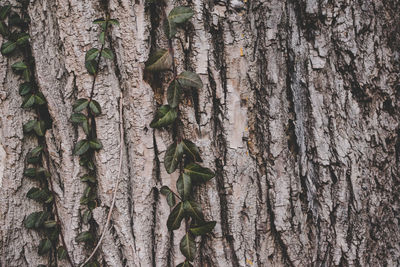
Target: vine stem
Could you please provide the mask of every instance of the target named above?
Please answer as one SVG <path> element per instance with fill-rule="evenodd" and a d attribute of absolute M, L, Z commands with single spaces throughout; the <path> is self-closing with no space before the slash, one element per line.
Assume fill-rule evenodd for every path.
<path fill-rule="evenodd" d="M 91 260 L 99 248 L 104 237 L 111 219 L 113 209 L 115 205 L 117 192 L 121 176 L 122 169 L 122 165 L 124 142 L 123 118 L 123 95 L 121 91 L 120 96 L 119 106 L 120 128 L 120 153 L 119 166 L 118 175 L 116 180 L 114 189 L 112 202 L 108 213 L 107 219 L 102 231 L 100 238 L 91 254 L 90 255 L 80 266 L 81 267 L 83 266 Z"/>

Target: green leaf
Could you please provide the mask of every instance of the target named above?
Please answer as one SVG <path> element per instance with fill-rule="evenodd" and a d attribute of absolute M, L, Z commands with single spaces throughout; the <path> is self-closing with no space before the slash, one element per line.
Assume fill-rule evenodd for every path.
<path fill-rule="evenodd" d="M 47 102 L 46 101 L 43 94 L 39 92 L 36 94 L 35 95 L 35 104 L 39 105 L 43 105 Z"/>
<path fill-rule="evenodd" d="M 22 96 L 24 96 L 31 92 L 33 88 L 32 89 L 32 84 L 28 82 L 26 82 L 21 84 L 20 83 L 19 90 L 19 94 Z"/>
<path fill-rule="evenodd" d="M 172 65 L 173 59 L 171 55 L 168 50 L 160 49 L 156 51 L 152 54 L 151 54 L 148 60 L 145 65 L 145 70 L 150 71 L 161 71 L 170 69 Z"/>
<path fill-rule="evenodd" d="M 23 78 L 26 82 L 30 82 L 31 80 L 31 74 L 29 69 L 27 68 L 25 69 L 24 69 L 22 74 Z"/>
<path fill-rule="evenodd" d="M 6 41 L 8 42 L 4 42 L 1 47 L 1 51 L 2 55 L 6 56 L 7 55 L 11 54 L 16 48 L 16 43 L 12 41 Z"/>
<path fill-rule="evenodd" d="M 118 20 L 116 19 L 109 19 L 108 22 L 110 25 L 115 25 L 119 26 L 120 24 Z"/>
<path fill-rule="evenodd" d="M 104 48 L 101 54 L 104 58 L 108 59 L 112 59 L 114 58 L 114 54 L 113 53 L 110 49 L 106 48 Z"/>
<path fill-rule="evenodd" d="M 173 9 L 172 9 L 168 16 L 168 20 L 170 20 L 178 24 L 183 23 L 187 21 L 194 15 L 194 11 L 189 7 L 186 7 L 180 6 Z"/>
<path fill-rule="evenodd" d="M 12 65 L 11 66 L 13 70 L 18 71 L 22 71 L 26 69 L 27 69 L 27 65 L 24 62 L 20 61 L 21 62 L 17 62 Z"/>
<path fill-rule="evenodd" d="M 199 89 L 200 89 L 204 86 L 203 85 L 202 81 L 198 74 L 192 72 L 186 71 L 183 72 L 177 76 L 177 79 L 180 85 L 185 88 L 192 87 Z"/>
<path fill-rule="evenodd" d="M 90 74 L 94 75 L 96 74 L 96 70 L 97 62 L 95 60 L 91 60 L 89 61 L 85 61 L 85 66 L 87 70 Z"/>
<path fill-rule="evenodd" d="M 176 23 L 175 24 L 172 20 L 166 19 L 164 23 L 164 29 L 166 34 L 169 39 L 171 39 L 175 36 L 177 32 L 177 28 Z"/>
<path fill-rule="evenodd" d="M 196 184 L 205 183 L 213 178 L 215 175 L 210 169 L 202 167 L 200 165 L 193 163 L 191 163 L 184 167 L 184 172 L 189 175 L 192 179 L 192 182 Z"/>
<path fill-rule="evenodd" d="M 168 218 L 167 222 L 167 226 L 170 231 L 172 231 L 180 228 L 181 222 L 184 217 L 184 211 L 183 204 L 181 201 L 179 204 L 175 206 L 175 207 L 171 212 Z"/>
<path fill-rule="evenodd" d="M 38 136 L 44 136 L 46 128 L 45 130 L 45 122 L 43 121 L 37 121 L 34 126 L 33 128 L 35 132 Z"/>
<path fill-rule="evenodd" d="M 175 80 L 171 82 L 167 90 L 167 95 L 168 103 L 172 109 L 178 106 L 180 101 L 180 98 L 182 93 L 182 89 L 178 82 Z"/>
<path fill-rule="evenodd" d="M 85 57 L 85 61 L 91 61 L 96 59 L 99 54 L 99 50 L 97 48 L 93 48 L 89 50 L 86 53 Z"/>
<path fill-rule="evenodd" d="M 202 161 L 199 150 L 195 144 L 189 140 L 184 140 L 183 139 L 182 144 L 184 150 L 184 154 L 186 155 L 193 161 L 201 162 Z"/>
<path fill-rule="evenodd" d="M 28 191 L 26 196 L 30 199 L 34 200 L 40 203 L 44 203 L 49 197 L 49 193 L 44 190 L 38 189 L 40 188 L 33 187 Z"/>
<path fill-rule="evenodd" d="M 62 246 L 60 246 L 59 248 L 58 246 L 57 253 L 57 257 L 59 260 L 63 260 L 67 258 L 67 253 L 66 249 Z"/>
<path fill-rule="evenodd" d="M 23 125 L 23 130 L 25 133 L 29 133 L 30 132 L 34 129 L 34 125 L 35 125 L 37 121 L 35 120 L 29 120 L 28 122 Z"/>
<path fill-rule="evenodd" d="M 50 240 L 46 238 L 46 239 L 41 240 L 41 241 L 38 248 L 38 253 L 39 255 L 43 255 L 47 253 L 51 250 L 52 245 Z"/>
<path fill-rule="evenodd" d="M 75 239 L 77 243 L 83 242 L 87 243 L 88 242 L 92 242 L 94 239 L 93 235 L 89 231 L 85 231 L 85 232 L 80 233 Z"/>
<path fill-rule="evenodd" d="M 88 121 L 85 121 L 82 123 L 82 127 L 86 135 L 89 135 L 90 133 L 91 128 Z"/>
<path fill-rule="evenodd" d="M 105 19 L 103 18 L 99 18 L 95 20 L 94 19 L 93 24 L 102 24 L 106 23 Z"/>
<path fill-rule="evenodd" d="M 81 155 L 87 152 L 90 146 L 89 141 L 85 139 L 83 140 L 78 141 L 76 145 L 75 144 L 74 153 L 76 155 Z"/>
<path fill-rule="evenodd" d="M 161 194 L 165 195 L 167 199 L 167 202 L 170 207 L 172 207 L 174 206 L 176 202 L 175 201 L 175 196 L 171 189 L 167 186 L 162 186 L 160 190 Z"/>
<path fill-rule="evenodd" d="M 7 37 L 9 35 L 9 31 L 7 25 L 2 21 L 0 21 L 0 33 L 3 37 Z"/>
<path fill-rule="evenodd" d="M 100 39 L 100 43 L 104 45 L 105 43 L 105 33 L 103 30 L 100 34 L 99 41 Z"/>
<path fill-rule="evenodd" d="M 92 212 L 90 210 L 86 210 L 84 213 L 82 220 L 84 224 L 89 224 L 90 221 L 92 217 Z"/>
<path fill-rule="evenodd" d="M 82 123 L 86 121 L 87 121 L 87 117 L 84 114 L 80 113 L 74 113 L 72 114 L 70 119 L 72 123 Z"/>
<path fill-rule="evenodd" d="M 185 260 L 185 262 L 179 264 L 175 267 L 193 267 L 193 266 L 189 261 Z"/>
<path fill-rule="evenodd" d="M 95 184 L 96 182 L 96 178 L 93 176 L 87 174 L 85 175 L 80 178 L 82 182 L 89 182 Z"/>
<path fill-rule="evenodd" d="M 34 168 L 28 168 L 24 170 L 24 176 L 30 177 L 31 178 L 35 178 L 36 176 L 36 169 Z"/>
<path fill-rule="evenodd" d="M 2 7 L 1 6 L 0 13 L 0 20 L 4 20 L 7 16 L 8 15 L 10 10 L 11 10 L 11 5 L 6 5 Z"/>
<path fill-rule="evenodd" d="M 183 238 L 181 240 L 180 245 L 180 249 L 182 253 L 186 258 L 187 260 L 192 261 L 194 260 L 194 258 L 196 251 L 196 246 L 194 238 L 188 231 Z"/>
<path fill-rule="evenodd" d="M 29 38 L 30 38 L 29 34 L 25 33 L 19 33 L 16 42 L 18 46 L 23 46 L 27 44 L 28 42 L 29 44 Z"/>
<path fill-rule="evenodd" d="M 97 115 L 101 114 L 101 107 L 99 103 L 95 100 L 92 100 L 89 104 L 90 111 L 91 111 L 93 115 L 97 116 Z"/>
<path fill-rule="evenodd" d="M 169 106 L 170 105 L 162 105 L 156 113 L 155 117 L 150 124 L 150 127 L 155 128 L 159 128 L 167 126 L 173 123 L 177 117 L 177 111 Z"/>
<path fill-rule="evenodd" d="M 95 150 L 99 150 L 103 147 L 101 142 L 99 142 L 101 141 L 97 139 L 93 139 L 89 141 L 90 148 L 94 149 Z"/>
<path fill-rule="evenodd" d="M 41 212 L 37 212 L 31 213 L 26 219 L 25 217 L 24 223 L 25 227 L 29 229 L 36 229 L 42 226 L 49 216 L 50 214 L 46 211 L 39 211 Z"/>
<path fill-rule="evenodd" d="M 203 235 L 211 232 L 214 228 L 216 224 L 216 221 L 209 221 L 211 222 L 207 222 L 199 226 L 193 227 L 192 226 L 189 230 L 192 234 L 197 235 Z"/>
<path fill-rule="evenodd" d="M 168 174 L 170 174 L 174 172 L 182 158 L 183 154 L 183 149 L 181 143 L 178 144 L 177 145 L 175 141 L 174 143 L 170 145 L 167 149 L 165 153 L 164 160 L 164 165 Z"/>
<path fill-rule="evenodd" d="M 41 145 L 40 145 L 36 147 L 30 151 L 29 155 L 32 157 L 36 157 L 40 155 L 43 150 L 43 146 Z"/>
<path fill-rule="evenodd" d="M 52 228 L 56 227 L 57 223 L 55 220 L 48 220 L 44 222 L 44 227 L 47 228 Z"/>
<path fill-rule="evenodd" d="M 73 105 L 73 111 L 75 112 L 79 112 L 83 110 L 88 106 L 89 102 L 89 100 L 81 98 L 82 99 L 78 99 Z"/>
<path fill-rule="evenodd" d="M 22 104 L 21 107 L 27 109 L 32 107 L 35 103 L 35 95 L 33 94 L 29 95 L 27 95 L 24 99 Z"/>
<path fill-rule="evenodd" d="M 201 222 L 204 221 L 204 217 L 202 213 L 201 206 L 197 203 L 194 201 L 190 201 L 186 200 L 188 201 L 184 201 L 183 205 L 184 209 L 186 215 L 189 215 L 194 219 Z"/>
<path fill-rule="evenodd" d="M 176 183 L 177 190 L 180 195 L 183 199 L 183 200 L 187 200 L 190 199 L 192 192 L 192 185 L 190 176 L 184 173 L 181 175 L 180 175 Z"/>

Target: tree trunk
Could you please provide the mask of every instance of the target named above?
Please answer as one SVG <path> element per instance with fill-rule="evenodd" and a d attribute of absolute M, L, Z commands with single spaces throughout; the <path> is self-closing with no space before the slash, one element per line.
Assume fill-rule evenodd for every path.
<path fill-rule="evenodd" d="M 217 177 L 195 192 L 207 219 L 218 221 L 213 235 L 197 240 L 198 252 L 194 266 L 400 266 L 400 130 L 399 126 L 400 90 L 400 3 L 396 0 L 337 0 L 233 0 L 227 1 L 193 0 L 185 2 L 196 11 L 188 26 L 177 34 L 182 39 L 175 42 L 177 68 L 193 70 L 201 75 L 204 87 L 189 98 L 182 107 L 182 119 L 185 125 L 185 134 L 199 146 L 204 164 L 215 171 Z M 159 190 L 162 185 L 175 186 L 177 175 L 168 175 L 163 166 L 164 153 L 172 138 L 168 130 L 152 130 L 149 125 L 158 106 L 163 102 L 169 75 L 144 78 L 144 65 L 154 47 L 168 47 L 162 25 L 164 7 L 169 12 L 175 1 L 169 0 L 164 4 L 146 4 L 144 0 L 81 1 L 77 0 L 34 0 L 29 6 L 31 46 L 35 64 L 36 80 L 47 101 L 53 127 L 45 135 L 50 157 L 49 166 L 55 188 L 57 205 L 67 249 L 75 266 L 82 263 L 91 251 L 75 241 L 76 235 L 86 229 L 80 216 L 80 198 L 85 187 L 79 178 L 84 172 L 72 150 L 77 140 L 84 138 L 84 133 L 69 121 L 75 99 L 89 96 L 92 79 L 84 67 L 85 52 L 98 44 L 98 27 L 91 21 L 103 16 L 106 8 L 122 25 L 113 29 L 108 43 L 116 55 L 115 60 L 103 64 L 95 86 L 95 98 L 103 106 L 103 115 L 96 119 L 97 135 L 105 147 L 95 155 L 99 184 L 97 193 L 101 203 L 94 213 L 100 235 L 105 223 L 119 169 L 120 139 L 119 123 L 123 123 L 124 137 L 122 175 L 110 227 L 96 257 L 103 266 L 174 266 L 183 260 L 178 245 L 184 230 L 168 233 L 166 222 L 170 209 Z M 47 259 L 36 254 L 40 235 L 23 227 L 23 219 L 42 206 L 24 196 L 35 183 L 23 176 L 25 154 L 35 145 L 35 139 L 23 136 L 22 125 L 34 115 L 20 108 L 22 99 L 18 94 L 19 77 L 9 68 L 18 58 L 0 57 L 0 255 L 0 266 L 34 266 L 47 263 Z M 123 118 L 119 116 L 120 96 L 122 100 Z M 59 266 L 70 266 L 66 261 Z"/>

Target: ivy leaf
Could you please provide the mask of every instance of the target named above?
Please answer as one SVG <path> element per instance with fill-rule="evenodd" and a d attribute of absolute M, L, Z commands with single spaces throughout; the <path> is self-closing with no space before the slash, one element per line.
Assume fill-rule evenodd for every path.
<path fill-rule="evenodd" d="M 175 24 L 172 20 L 167 19 L 164 23 L 164 29 L 166 34 L 169 39 L 171 39 L 175 36 L 177 32 L 176 23 Z"/>
<path fill-rule="evenodd" d="M 28 163 L 36 163 L 40 161 L 40 155 L 43 150 L 43 146 L 37 146 L 29 152 L 27 160 Z"/>
<path fill-rule="evenodd" d="M 167 94 L 168 104 L 169 104 L 171 108 L 173 108 L 177 107 L 180 101 L 180 98 L 182 93 L 182 89 L 178 82 L 175 80 L 171 82 L 167 90 Z"/>
<path fill-rule="evenodd" d="M 170 105 L 164 105 L 159 108 L 159 109 L 156 113 L 156 114 L 150 125 L 151 128 L 159 128 L 167 126 L 173 123 L 177 117 L 177 111 L 169 106 Z"/>
<path fill-rule="evenodd" d="M 78 99 L 73 105 L 73 111 L 75 112 L 79 112 L 83 110 L 88 106 L 89 102 L 87 99 L 80 98 L 82 99 Z"/>
<path fill-rule="evenodd" d="M 26 95 L 32 91 L 32 84 L 28 82 L 24 82 L 26 83 L 22 83 L 19 87 L 19 93 L 21 96 L 25 96 Z"/>
<path fill-rule="evenodd" d="M 105 33 L 103 30 L 100 34 L 99 38 L 100 42 L 100 43 L 104 45 L 105 43 Z"/>
<path fill-rule="evenodd" d="M 70 119 L 72 123 L 82 123 L 86 121 L 87 121 L 87 117 L 84 114 L 80 113 L 74 113 L 72 114 Z"/>
<path fill-rule="evenodd" d="M 43 105 L 47 102 L 46 101 L 43 94 L 39 92 L 36 94 L 35 95 L 35 104 L 39 105 Z"/>
<path fill-rule="evenodd" d="M 60 246 L 59 248 L 58 246 L 57 253 L 57 257 L 59 260 L 63 260 L 67 258 L 67 253 L 66 249 L 62 246 Z"/>
<path fill-rule="evenodd" d="M 86 135 L 89 135 L 90 133 L 91 128 L 88 121 L 87 120 L 82 123 L 82 127 Z"/>
<path fill-rule="evenodd" d="M 101 114 L 101 107 L 99 103 L 95 100 L 91 100 L 93 101 L 89 102 L 89 108 L 92 113 L 92 114 L 96 116 Z"/>
<path fill-rule="evenodd" d="M 95 20 L 94 19 L 93 24 L 102 24 L 106 23 L 105 19 L 103 18 L 99 18 Z"/>
<path fill-rule="evenodd" d="M 31 178 L 35 178 L 36 176 L 36 169 L 34 168 L 28 168 L 24 170 L 24 176 L 30 177 Z"/>
<path fill-rule="evenodd" d="M 162 186 L 160 190 L 161 194 L 165 195 L 167 199 L 167 202 L 170 207 L 173 207 L 175 204 L 175 196 L 171 189 L 167 186 Z"/>
<path fill-rule="evenodd" d="M 186 71 L 183 72 L 177 76 L 177 79 L 180 85 L 185 88 L 192 87 L 199 89 L 200 89 L 204 86 L 203 85 L 202 81 L 198 74 L 192 72 Z"/>
<path fill-rule="evenodd" d="M 29 38 L 30 38 L 29 34 L 25 33 L 19 33 L 16 42 L 17 45 L 22 46 L 27 45 L 25 44 L 29 43 Z"/>
<path fill-rule="evenodd" d="M 23 78 L 26 82 L 30 82 L 31 80 L 31 74 L 29 69 L 27 68 L 25 69 L 24 69 L 22 74 Z"/>
<path fill-rule="evenodd" d="M 16 43 L 12 41 L 6 41 L 8 42 L 4 42 L 1 47 L 1 51 L 2 55 L 6 56 L 7 55 L 11 54 L 16 48 Z"/>
<path fill-rule="evenodd" d="M 13 70 L 18 71 L 22 71 L 26 69 L 27 69 L 27 65 L 24 62 L 20 61 L 21 62 L 17 62 L 12 65 L 11 66 Z"/>
<path fill-rule="evenodd" d="M 172 65 L 173 59 L 171 55 L 168 50 L 160 49 L 156 51 L 152 54 L 151 54 L 148 60 L 145 65 L 145 70 L 150 71 L 161 71 L 170 69 Z"/>
<path fill-rule="evenodd" d="M 201 206 L 197 203 L 194 201 L 190 201 L 186 200 L 183 204 L 184 210 L 186 215 L 190 215 L 191 217 L 197 221 L 204 221 L 204 217 L 202 213 Z"/>
<path fill-rule="evenodd" d="M 84 224 L 89 224 L 90 221 L 92 217 L 92 212 L 90 210 L 86 210 L 84 213 L 82 220 Z"/>
<path fill-rule="evenodd" d="M 10 10 L 11 10 L 11 5 L 6 5 L 2 7 L 1 6 L 0 13 L 0 20 L 4 20 L 7 16 L 8 15 Z"/>
<path fill-rule="evenodd" d="M 166 151 L 164 159 L 164 165 L 168 174 L 169 174 L 173 173 L 176 169 L 178 165 L 178 164 L 181 160 L 183 155 L 183 148 L 180 142 L 178 145 L 175 141 L 174 143 L 169 146 Z"/>
<path fill-rule="evenodd" d="M 180 6 L 173 9 L 172 9 L 168 16 L 168 20 L 170 20 L 178 24 L 183 23 L 187 21 L 194 15 L 194 11 L 189 7 L 186 7 Z"/>
<path fill-rule="evenodd" d="M 4 37 L 8 36 L 9 35 L 9 31 L 7 25 L 2 21 L 0 21 L 0 34 Z"/>
<path fill-rule="evenodd" d="M 77 243 L 83 242 L 87 243 L 88 242 L 92 242 L 94 239 L 93 235 L 89 231 L 85 231 L 85 232 L 80 233 L 75 239 Z"/>
<path fill-rule="evenodd" d="M 22 104 L 21 107 L 27 109 L 32 107 L 35 103 L 35 95 L 33 94 L 29 95 L 27 95 L 24 99 Z"/>
<path fill-rule="evenodd" d="M 49 193 L 44 190 L 38 189 L 40 188 L 33 187 L 28 191 L 26 196 L 30 199 L 34 200 L 40 203 L 44 203 L 49 197 Z"/>
<path fill-rule="evenodd" d="M 192 234 L 197 235 L 203 235 L 211 232 L 214 228 L 216 224 L 216 221 L 209 221 L 211 222 L 207 222 L 199 226 L 193 227 L 192 226 L 189 230 Z"/>
<path fill-rule="evenodd" d="M 176 183 L 177 190 L 180 195 L 183 199 L 184 200 L 189 200 L 192 192 L 192 185 L 190 176 L 184 173 L 181 175 L 180 175 Z"/>
<path fill-rule="evenodd" d="M 181 201 L 179 204 L 175 206 L 175 207 L 171 212 L 168 218 L 167 222 L 167 226 L 170 231 L 172 231 L 180 228 L 181 222 L 184 217 L 184 211 L 183 204 Z"/>
<path fill-rule="evenodd" d="M 56 227 L 57 223 L 55 220 L 48 220 L 44 222 L 44 227 L 47 228 L 52 228 Z"/>
<path fill-rule="evenodd" d="M 96 182 L 96 178 L 93 176 L 89 175 L 85 175 L 80 178 L 82 182 L 89 182 L 95 184 Z"/>
<path fill-rule="evenodd" d="M 35 120 L 29 120 L 28 122 L 23 125 L 23 130 L 25 133 L 29 133 L 30 132 L 34 129 L 34 125 L 35 125 L 37 121 Z"/>
<path fill-rule="evenodd" d="M 193 266 L 189 261 L 185 260 L 185 262 L 179 264 L 175 267 L 193 267 Z"/>
<path fill-rule="evenodd" d="M 91 60 L 89 61 L 85 61 L 85 66 L 87 70 L 90 74 L 95 75 L 96 73 L 96 66 L 97 62 L 96 64 L 95 60 Z"/>
<path fill-rule="evenodd" d="M 90 146 L 89 141 L 85 139 L 80 141 L 75 145 L 74 152 L 74 154 L 77 155 L 81 155 L 87 152 Z"/>
<path fill-rule="evenodd" d="M 187 260 L 192 261 L 194 260 L 194 256 L 196 252 L 196 246 L 194 238 L 188 231 L 183 238 L 181 240 L 180 245 L 180 249 L 182 253 L 186 258 Z"/>
<path fill-rule="evenodd" d="M 199 150 L 195 144 L 189 140 L 186 140 L 186 139 L 182 141 L 182 145 L 184 150 L 184 154 L 186 155 L 193 161 L 201 162 L 202 161 Z"/>
<path fill-rule="evenodd" d="M 85 57 L 85 61 L 91 61 L 96 59 L 99 53 L 99 50 L 97 48 L 93 48 L 89 50 L 86 53 Z"/>
<path fill-rule="evenodd" d="M 37 121 L 34 126 L 33 129 L 38 136 L 44 136 L 45 132 L 45 122 L 41 120 L 42 121 Z"/>
<path fill-rule="evenodd" d="M 202 167 L 200 165 L 193 163 L 191 163 L 184 167 L 184 172 L 189 175 L 192 179 L 192 182 L 196 184 L 205 183 L 213 178 L 215 175 L 210 169 Z"/>
<path fill-rule="evenodd" d="M 116 19 L 109 19 L 108 22 L 110 25 L 115 25 L 119 26 L 120 24 L 118 20 Z"/>
<path fill-rule="evenodd" d="M 114 54 L 113 53 L 110 49 L 106 48 L 104 48 L 101 54 L 104 58 L 108 59 L 112 59 L 114 58 Z"/>
<path fill-rule="evenodd" d="M 91 148 L 95 150 L 99 150 L 103 147 L 101 142 L 99 142 L 101 141 L 97 139 L 93 139 L 89 141 L 89 144 L 90 148 Z"/>
<path fill-rule="evenodd" d="M 41 227 L 45 221 L 46 221 L 50 214 L 46 211 L 39 211 L 41 212 L 36 212 L 32 213 L 24 220 L 24 224 L 27 229 L 32 229 Z"/>
<path fill-rule="evenodd" d="M 50 240 L 46 238 L 46 239 L 41 240 L 41 241 L 38 248 L 38 253 L 39 255 L 43 255 L 47 253 L 51 250 L 52 245 Z"/>

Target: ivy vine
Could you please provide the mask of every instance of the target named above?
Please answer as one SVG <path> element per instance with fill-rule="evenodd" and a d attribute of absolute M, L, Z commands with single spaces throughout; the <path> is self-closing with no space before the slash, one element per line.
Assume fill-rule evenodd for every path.
<path fill-rule="evenodd" d="M 55 202 L 56 195 L 53 189 L 53 184 L 49 170 L 49 156 L 45 138 L 46 130 L 51 128 L 52 121 L 47 108 L 47 103 L 45 98 L 35 81 L 34 70 L 34 59 L 31 53 L 30 38 L 28 31 L 30 19 L 26 11 L 30 1 L 23 0 L 19 0 L 19 6 L 12 7 L 12 5 L 0 6 L 0 33 L 4 39 L 1 48 L 1 55 L 12 58 L 18 58 L 20 60 L 11 65 L 13 72 L 21 76 L 23 81 L 19 86 L 19 93 L 23 98 L 21 107 L 26 110 L 30 110 L 34 111 L 34 118 L 32 118 L 23 125 L 23 132 L 28 135 L 36 136 L 36 147 L 30 150 L 25 159 L 26 165 L 23 175 L 33 180 L 37 186 L 30 188 L 26 195 L 26 197 L 42 204 L 42 210 L 34 212 L 25 217 L 24 222 L 24 226 L 28 229 L 36 230 L 42 238 L 38 245 L 38 254 L 42 256 L 48 256 L 48 262 L 50 266 L 57 266 L 59 261 L 65 259 L 72 263 L 67 251 L 61 229 L 61 222 L 58 215 L 57 206 Z"/>
<path fill-rule="evenodd" d="M 164 165 L 168 175 L 179 170 L 179 177 L 176 183 L 176 187 L 177 195 L 170 187 L 164 186 L 159 190 L 166 198 L 168 205 L 172 208 L 167 221 L 167 226 L 170 231 L 180 229 L 183 219 L 185 223 L 186 234 L 182 238 L 180 242 L 180 251 L 186 258 L 184 262 L 180 263 L 177 267 L 183 267 L 194 266 L 190 263 L 194 261 L 196 252 L 196 244 L 195 240 L 196 236 L 202 236 L 211 232 L 216 225 L 216 221 L 206 221 L 202 212 L 201 205 L 194 200 L 193 195 L 193 188 L 207 182 L 215 176 L 211 170 L 200 165 L 197 163 L 202 162 L 199 149 L 193 141 L 185 139 L 181 121 L 179 107 L 183 95 L 185 91 L 198 90 L 203 87 L 202 81 L 198 74 L 190 71 L 184 71 L 178 75 L 175 63 L 173 42 L 178 32 L 178 28 L 192 18 L 194 11 L 189 7 L 183 6 L 179 6 L 172 9 L 168 16 L 165 15 L 164 31 L 168 39 L 168 49 L 158 49 L 151 54 L 146 64 L 145 70 L 151 72 L 172 71 L 173 78 L 167 89 L 167 98 L 168 104 L 162 105 L 157 111 L 154 118 L 150 123 L 150 127 L 158 129 L 167 127 L 172 129 L 174 142 L 166 149 L 164 160 Z M 155 1 L 148 1 L 152 3 Z"/>
<path fill-rule="evenodd" d="M 85 66 L 89 74 L 93 76 L 90 98 L 82 98 L 77 100 L 73 106 L 73 113 L 70 118 L 71 122 L 81 126 L 87 138 L 78 141 L 75 145 L 74 154 L 80 156 L 80 165 L 87 169 L 87 173 L 80 178 L 82 182 L 86 183 L 86 187 L 80 201 L 81 204 L 86 206 L 82 216 L 82 220 L 84 224 L 89 225 L 89 230 L 79 233 L 76 237 L 76 242 L 83 242 L 87 248 L 94 248 L 96 243 L 95 233 L 97 228 L 92 216 L 93 209 L 97 207 L 98 203 L 96 192 L 97 183 L 96 172 L 96 167 L 94 161 L 94 153 L 103 147 L 101 141 L 97 138 L 96 131 L 96 125 L 95 118 L 101 114 L 101 106 L 97 101 L 93 99 L 96 80 L 99 70 L 102 57 L 103 58 L 112 60 L 114 57 L 113 51 L 105 46 L 107 35 L 111 26 L 114 25 L 120 26 L 118 20 L 107 17 L 94 20 L 93 23 L 100 25 L 101 29 L 99 37 L 99 41 L 101 45 L 100 49 L 96 48 L 92 48 L 88 50 L 85 56 Z M 84 267 L 97 267 L 101 265 L 95 260 L 93 261 L 85 262 Z"/>

